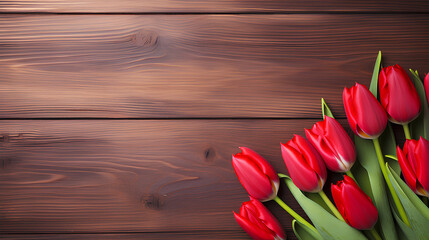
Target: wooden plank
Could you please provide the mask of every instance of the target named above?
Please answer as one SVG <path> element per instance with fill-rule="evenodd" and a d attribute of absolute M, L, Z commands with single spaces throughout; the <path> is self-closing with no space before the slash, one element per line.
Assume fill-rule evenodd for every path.
<path fill-rule="evenodd" d="M 352 12 L 357 11 L 380 12 L 429 12 L 429 3 L 425 0 L 413 0 L 405 2 L 399 0 L 395 0 L 387 2 L 382 1 L 362 0 L 364 1 L 352 0 L 348 1 L 334 0 L 319 1 L 313 0 L 287 0 L 281 1 L 269 0 L 265 1 L 261 0 L 238 0 L 240 1 L 226 0 L 217 1 L 211 0 L 204 1 L 182 0 L 175 1 L 165 0 L 159 0 L 155 1 L 145 0 L 138 1 L 132 0 L 123 0 L 119 1 L 111 0 L 83 0 L 78 2 L 63 0 L 11 0 L 0 2 L 0 12 L 98 12 L 130 12 L 134 13 L 173 12 L 251 12 L 274 12 L 285 11 L 289 12 L 304 11 L 327 11 L 331 12 L 340 11 Z"/>
<path fill-rule="evenodd" d="M 325 97 L 336 115 L 344 117 L 341 97 L 344 86 L 350 86 L 357 82 L 369 84 L 376 55 L 380 49 L 385 53 L 384 65 L 399 63 L 406 68 L 414 68 L 423 73 L 429 71 L 429 51 L 427 47 L 429 19 L 428 15 L 392 15 L 366 14 L 362 15 L 296 14 L 290 15 L 74 15 L 0 15 L 0 70 L 1 74 L 0 95 L 0 118 L 79 117 L 114 118 L 227 118 L 239 117 L 266 118 L 311 118 L 320 116 L 320 98 Z"/>
<path fill-rule="evenodd" d="M 248 201 L 246 193 L 238 181 L 231 166 L 231 154 L 238 152 L 238 146 L 248 146 L 261 154 L 280 172 L 287 172 L 281 157 L 279 143 L 288 141 L 295 134 L 303 134 L 304 127 L 311 127 L 314 120 L 114 120 L 2 120 L 0 126 L 0 234 L 19 233 L 90 233 L 188 231 L 241 231 L 232 214 L 233 210 L 238 211 L 242 201 Z M 268 202 L 268 206 L 278 218 L 291 236 L 291 218 L 273 202 Z M 279 195 L 292 207 L 302 214 L 301 209 L 284 188 Z"/>
<path fill-rule="evenodd" d="M 11 235 L 6 234 L 1 237 L 2 239 L 15 240 L 59 240 L 57 239 L 66 240 L 82 239 L 89 240 L 140 240 L 144 239 L 157 240 L 173 239 L 182 240 L 196 239 L 209 240 L 216 240 L 221 239 L 225 240 L 240 239 L 251 239 L 242 231 L 194 231 L 190 232 L 175 232 L 145 233 L 112 234 L 15 234 Z M 296 239 L 294 236 L 290 235 L 289 234 L 288 239 Z"/>

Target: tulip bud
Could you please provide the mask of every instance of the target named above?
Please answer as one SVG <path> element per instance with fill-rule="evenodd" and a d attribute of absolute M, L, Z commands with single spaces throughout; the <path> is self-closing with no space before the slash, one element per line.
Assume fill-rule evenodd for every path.
<path fill-rule="evenodd" d="M 428 102 L 429 105 L 429 74 L 428 74 L 425 76 L 424 83 L 426 94 L 426 98 Z"/>
<path fill-rule="evenodd" d="M 343 101 L 345 110 L 349 124 L 354 133 L 359 136 L 366 139 L 374 139 L 381 135 L 386 127 L 387 123 L 387 117 L 386 112 L 374 96 L 368 89 L 366 86 L 357 83 L 349 89 L 345 88 L 343 92 Z"/>
<path fill-rule="evenodd" d="M 335 172 L 346 172 L 350 170 L 356 159 L 356 153 L 354 145 L 349 136 L 340 124 L 334 119 L 328 116 L 326 116 L 324 120 L 316 123 L 310 130 L 306 129 L 305 132 L 308 140 L 316 149 L 320 154 L 328 169 Z"/>
<path fill-rule="evenodd" d="M 321 157 L 314 147 L 304 138 L 298 135 L 295 135 L 290 141 L 285 144 L 281 144 L 282 155 L 290 176 L 296 186 L 303 191 L 308 192 L 317 192 L 321 191 L 327 178 L 327 171 L 324 163 Z"/>
<path fill-rule="evenodd" d="M 272 166 L 262 157 L 251 149 L 244 147 L 240 147 L 242 152 L 236 154 L 232 156 L 232 164 L 236 174 L 239 180 L 250 196 L 263 202 L 271 200 L 275 198 L 277 194 L 279 187 L 279 178 L 276 172 Z"/>
<path fill-rule="evenodd" d="M 283 240 L 287 238 L 280 224 L 277 220 L 263 204 L 257 200 L 251 198 L 251 200 L 247 202 L 243 202 L 239 214 L 234 212 L 235 219 L 244 231 L 245 230 L 254 240 Z"/>
<path fill-rule="evenodd" d="M 403 68 L 398 65 L 383 68 L 380 72 L 379 77 L 379 82 L 380 102 L 387 112 L 389 120 L 394 123 L 401 124 L 406 124 L 413 120 L 419 115 L 421 108 L 421 103 L 416 88 Z"/>
<path fill-rule="evenodd" d="M 421 137 L 418 141 L 413 139 L 406 140 L 402 151 L 398 145 L 397 149 L 397 153 L 399 164 L 401 168 L 405 181 L 410 188 L 417 194 L 424 196 L 429 197 L 429 141 Z"/>
<path fill-rule="evenodd" d="M 347 176 L 344 176 L 344 180 L 340 181 L 335 185 L 331 183 L 331 189 L 333 198 L 336 205 L 338 209 L 342 216 L 349 225 L 357 229 L 362 230 L 368 230 L 373 228 L 377 221 L 378 217 L 378 212 L 368 195 L 365 194 L 355 182 L 353 179 Z"/>

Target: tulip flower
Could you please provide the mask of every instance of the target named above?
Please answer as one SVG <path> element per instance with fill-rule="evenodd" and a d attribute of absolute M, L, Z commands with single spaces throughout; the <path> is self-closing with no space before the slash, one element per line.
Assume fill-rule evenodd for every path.
<path fill-rule="evenodd" d="M 232 156 L 232 164 L 236 174 L 239 180 L 250 196 L 263 202 L 271 200 L 275 198 L 277 194 L 279 187 L 279 178 L 276 172 L 272 166 L 262 157 L 254 151 L 248 148 L 244 147 L 240 147 L 242 152 L 236 154 Z"/>
<path fill-rule="evenodd" d="M 345 88 L 343 92 L 343 101 L 345 110 L 349 124 L 354 133 L 359 136 L 366 139 L 374 139 L 381 135 L 387 124 L 387 114 L 383 108 L 374 96 L 368 89 L 366 86 L 356 83 L 351 89 Z"/>
<path fill-rule="evenodd" d="M 387 112 L 389 120 L 394 123 L 401 124 L 406 124 L 417 118 L 421 110 L 421 103 L 416 88 L 403 68 L 398 65 L 383 68 L 380 72 L 379 77 L 379 82 L 380 102 Z"/>
<path fill-rule="evenodd" d="M 243 202 L 239 214 L 234 212 L 234 215 L 237 222 L 241 227 L 244 230 L 255 240 L 282 240 L 287 238 L 280 224 L 277 220 L 263 204 L 259 201 L 251 198 L 251 200 L 247 202 Z"/>
<path fill-rule="evenodd" d="M 326 116 L 324 120 L 316 123 L 310 130 L 306 129 L 305 131 L 308 141 L 317 149 L 329 170 L 337 172 L 348 172 L 353 165 L 356 159 L 356 153 L 354 145 L 349 136 L 341 125 L 333 118 Z"/>
<path fill-rule="evenodd" d="M 413 139 L 407 140 L 404 145 L 403 150 L 398 146 L 397 151 L 398 160 L 406 183 L 416 194 L 423 196 L 429 197 L 429 141 L 421 137 L 418 141 Z"/>
<path fill-rule="evenodd" d="M 373 228 L 377 221 L 378 217 L 378 212 L 372 201 L 359 187 L 352 178 L 344 175 L 344 180 L 340 181 L 336 184 L 332 184 L 331 187 L 332 195 L 335 203 L 339 211 L 347 223 L 351 226 L 357 229 L 364 230 L 369 230 Z"/>
<path fill-rule="evenodd" d="M 296 186 L 303 191 L 308 192 L 320 192 L 322 189 L 327 178 L 327 173 L 325 165 L 319 154 L 313 146 L 304 138 L 298 135 L 295 135 L 290 141 L 285 144 L 281 144 L 282 155 L 291 178 Z"/>

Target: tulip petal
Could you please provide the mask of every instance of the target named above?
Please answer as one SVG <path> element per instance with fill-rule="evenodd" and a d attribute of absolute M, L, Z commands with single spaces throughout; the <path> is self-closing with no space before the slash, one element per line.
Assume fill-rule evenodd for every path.
<path fill-rule="evenodd" d="M 283 239 L 285 239 L 285 234 L 280 224 L 277 220 L 267 208 L 259 201 L 255 200 L 251 200 L 252 204 L 255 206 L 258 211 L 258 218 L 262 220 L 266 227 L 272 231 L 278 236 Z"/>
<path fill-rule="evenodd" d="M 258 226 L 247 219 L 238 214 L 234 212 L 234 215 L 237 222 L 241 227 L 241 228 L 249 234 L 249 236 L 256 240 L 274 240 L 273 236 L 270 232 L 266 232 L 260 229 Z"/>
<path fill-rule="evenodd" d="M 380 102 L 386 110 L 389 115 L 389 118 L 392 122 L 401 124 L 410 122 L 417 117 L 421 109 L 421 105 L 418 93 L 411 80 L 403 68 L 398 65 L 390 66 L 382 69 L 379 80 L 380 90 Z"/>
<path fill-rule="evenodd" d="M 334 200 L 336 206 L 342 216 L 344 217 L 345 213 L 345 211 L 342 196 L 341 192 L 341 188 L 337 185 L 333 184 L 331 184 L 331 190 L 332 196 Z M 347 221 L 346 218 L 345 220 Z"/>
<path fill-rule="evenodd" d="M 386 112 L 374 96 L 368 89 L 366 86 L 357 83 L 349 89 L 345 88 L 343 92 L 343 101 L 348 121 L 354 133 L 364 138 L 371 139 L 377 138 L 384 130 L 387 124 L 387 117 Z"/>
<path fill-rule="evenodd" d="M 405 180 L 408 186 L 415 192 L 416 192 L 417 179 L 415 175 L 414 171 L 406 156 L 400 148 L 398 145 L 397 150 L 397 155 L 399 164 L 403 174 Z"/>
<path fill-rule="evenodd" d="M 426 97 L 429 105 L 429 74 L 426 74 L 424 81 L 425 93 L 426 91 Z"/>
<path fill-rule="evenodd" d="M 354 163 L 356 156 L 356 151 L 353 142 L 350 137 L 344 129 L 339 122 L 332 118 L 327 117 L 325 130 L 326 134 L 325 133 L 326 142 L 328 142 L 333 146 L 335 146 L 336 154 L 340 159 L 346 159 L 346 161 Z"/>
<path fill-rule="evenodd" d="M 324 187 L 323 186 L 327 178 L 327 171 L 324 162 L 315 148 L 303 137 L 299 135 L 294 135 L 294 138 L 289 142 L 294 143 L 294 148 L 298 150 L 301 154 L 301 155 L 305 160 L 310 167 L 310 168 L 314 170 L 317 175 L 318 179 L 319 182 L 320 180 L 320 189 Z"/>
<path fill-rule="evenodd" d="M 368 195 L 365 194 L 355 182 L 353 179 L 347 176 L 344 176 L 344 180 L 337 182 L 337 184 L 331 186 L 332 195 L 335 203 L 339 211 L 347 223 L 355 228 L 362 230 L 370 229 L 374 226 L 377 221 L 378 217 L 378 212 Z"/>
<path fill-rule="evenodd" d="M 429 141 L 421 137 L 420 138 L 417 145 L 415 149 L 415 157 L 417 165 L 416 176 L 420 184 L 425 191 L 426 192 L 422 194 L 426 196 L 427 192 L 429 192 Z"/>
<path fill-rule="evenodd" d="M 326 115 L 325 120 L 315 123 L 311 130 L 305 130 L 307 138 L 312 145 L 317 149 L 324 161 L 324 162 L 329 169 L 336 172 L 345 172 L 349 170 L 356 160 L 356 153 L 353 142 L 339 123 L 334 119 Z"/>
<path fill-rule="evenodd" d="M 379 136 L 383 132 L 386 127 L 387 123 L 387 116 L 385 111 L 377 100 L 374 96 L 364 85 L 356 84 L 356 87 L 352 89 L 354 90 L 353 97 L 354 107 L 353 111 L 357 119 L 358 125 L 362 132 L 374 138 Z"/>
<path fill-rule="evenodd" d="M 344 88 L 343 93 L 343 101 L 346 114 L 349 124 L 353 132 L 357 133 L 357 122 L 355 118 L 356 112 L 355 114 L 354 107 L 352 93 L 352 88 L 348 89 L 349 88 Z"/>
<path fill-rule="evenodd" d="M 342 197 L 344 205 L 344 217 L 347 219 L 351 226 L 361 230 L 370 229 L 374 226 L 377 221 L 378 215 L 377 209 L 375 207 L 372 202 L 368 197 L 362 190 L 351 184 L 342 184 Z"/>
<path fill-rule="evenodd" d="M 254 229 L 255 228 L 262 232 L 268 233 L 271 237 L 271 239 L 285 239 L 286 236 L 280 224 L 277 220 L 265 206 L 259 201 L 252 197 L 250 197 L 250 201 L 244 202 L 242 204 L 239 215 L 254 225 Z"/>
<path fill-rule="evenodd" d="M 240 182 L 250 195 L 254 197 L 263 201 L 270 197 L 273 193 L 273 189 L 272 184 L 268 176 L 264 174 L 254 162 L 246 156 L 242 155 L 243 154 L 237 153 L 239 154 L 233 155 L 232 164 L 236 174 L 238 177 Z"/>
<path fill-rule="evenodd" d="M 284 144 L 281 144 L 282 155 L 289 173 L 293 181 L 297 187 L 304 191 L 311 192 L 320 190 L 318 178 L 314 170 L 312 169 L 299 152 L 292 147 Z"/>
<path fill-rule="evenodd" d="M 279 182 L 279 179 L 277 173 L 274 169 L 271 164 L 266 164 L 268 163 L 264 158 L 254 151 L 249 148 L 245 147 L 239 147 L 242 152 L 243 155 L 246 155 L 253 159 L 255 164 L 261 169 L 264 174 L 268 176 L 271 180 L 275 182 Z"/>

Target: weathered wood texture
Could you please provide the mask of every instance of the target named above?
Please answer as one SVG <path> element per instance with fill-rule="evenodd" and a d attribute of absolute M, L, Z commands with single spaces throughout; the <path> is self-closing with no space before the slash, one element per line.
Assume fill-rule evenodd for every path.
<path fill-rule="evenodd" d="M 0 118 L 75 117 L 105 117 L 112 118 L 135 117 L 151 118 L 190 117 L 320 117 L 320 98 L 325 97 L 337 116 L 344 116 L 341 97 L 344 86 L 351 86 L 357 81 L 365 84 L 369 83 L 376 54 L 380 49 L 386 53 L 384 65 L 398 63 L 407 68 L 411 67 L 428 73 L 429 51 L 428 45 L 429 33 L 429 15 L 364 15 L 295 14 L 291 15 L 44 15 L 0 15 L 0 100 Z"/>
<path fill-rule="evenodd" d="M 408 1 L 394 0 L 390 1 L 368 0 L 327 0 L 323 1 L 311 0 L 270 0 L 266 1 L 260 0 L 241 0 L 237 1 L 231 0 L 209 0 L 205 1 L 183 0 L 174 1 L 168 0 L 108 0 L 83 0 L 79 1 L 57 0 L 10 0 L 6 1 L 0 1 L 0 12 L 113 12 L 117 13 L 130 12 L 146 13 L 157 12 L 264 12 L 279 12 L 284 11 L 288 12 L 303 11 L 326 11 L 333 12 L 338 11 L 353 12 L 357 11 L 396 12 L 402 12 L 406 11 L 417 12 L 429 12 L 429 3 L 425 0 L 412 0 Z"/>
<path fill-rule="evenodd" d="M 232 211 L 239 209 L 241 202 L 247 200 L 247 196 L 237 179 L 231 166 L 231 154 L 238 152 L 238 146 L 249 146 L 268 159 L 279 172 L 286 172 L 280 151 L 279 143 L 288 141 L 294 133 L 303 134 L 305 128 L 311 127 L 315 120 L 110 120 L 2 120 L 0 126 L 0 233 L 83 233 L 201 231 L 237 231 L 238 236 L 245 236 L 233 218 Z M 269 206 L 292 237 L 291 218 L 272 201 Z M 293 208 L 302 213 L 296 202 L 284 190 L 281 194 Z"/>

